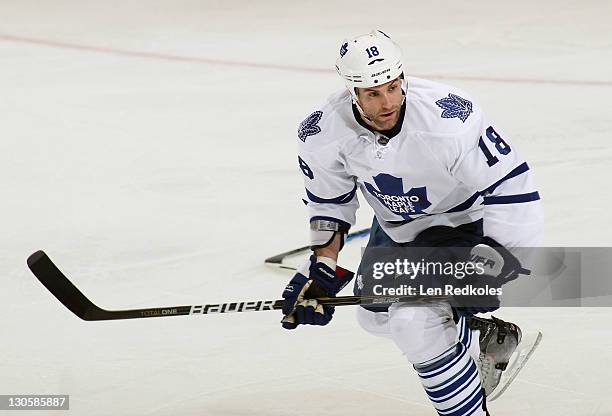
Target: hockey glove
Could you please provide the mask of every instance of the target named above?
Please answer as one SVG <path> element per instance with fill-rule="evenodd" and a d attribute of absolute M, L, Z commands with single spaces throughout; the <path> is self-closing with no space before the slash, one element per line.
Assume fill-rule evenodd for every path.
<path fill-rule="evenodd" d="M 326 325 L 331 321 L 334 311 L 334 306 L 320 304 L 314 299 L 320 297 L 334 297 L 350 280 L 338 277 L 335 270 L 335 261 L 325 257 L 318 258 L 312 254 L 306 263 L 300 266 L 297 272 L 286 287 L 282 295 L 284 301 L 282 309 L 284 316 L 281 322 L 284 329 L 294 329 L 299 325 Z"/>
<path fill-rule="evenodd" d="M 473 247 L 470 251 L 470 261 L 482 264 L 485 276 L 496 279 L 495 285 L 499 287 L 519 277 L 520 274 L 530 275 L 531 271 L 522 267 L 519 260 L 507 249 L 490 237 L 484 237 L 481 243 Z M 479 297 L 481 302 L 475 301 L 472 305 L 468 299 L 466 306 L 457 308 L 462 315 L 470 316 L 475 314 L 491 312 L 499 308 L 500 300 L 497 296 L 490 295 Z M 483 299 L 489 299 L 483 303 Z M 481 306 L 475 306 L 480 302 Z"/>
<path fill-rule="evenodd" d="M 472 248 L 470 255 L 472 261 L 477 262 L 482 262 L 486 275 L 499 279 L 503 285 L 517 278 L 521 274 L 530 275 L 531 271 L 522 267 L 520 261 L 506 248 L 493 239 L 485 236 L 481 243 Z"/>

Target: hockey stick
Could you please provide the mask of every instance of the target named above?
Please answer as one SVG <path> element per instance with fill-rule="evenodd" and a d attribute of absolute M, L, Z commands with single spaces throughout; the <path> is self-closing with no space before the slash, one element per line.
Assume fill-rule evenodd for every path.
<path fill-rule="evenodd" d="M 57 267 L 43 251 L 36 251 L 27 260 L 28 266 L 36 277 L 60 302 L 78 317 L 87 321 L 146 318 L 189 315 L 202 315 L 216 313 L 224 313 L 275 310 L 281 309 L 283 300 L 267 300 L 232 302 L 217 304 L 195 305 L 188 305 L 121 310 L 106 310 L 99 307 L 89 300 Z M 372 304 L 391 303 L 416 299 L 412 297 L 403 297 L 349 296 L 342 296 L 333 298 L 325 297 L 317 299 L 319 303 L 327 305 L 340 306 L 364 304 Z M 352 279 L 354 273 L 342 268 L 337 268 L 337 274 L 348 281 Z"/>
<path fill-rule="evenodd" d="M 310 250 L 310 246 L 307 245 L 291 250 L 284 252 L 268 258 L 264 262 L 264 264 L 284 269 L 295 270 L 297 269 L 293 266 L 282 264 L 284 258 L 296 255 L 306 252 Z M 345 242 L 348 242 L 354 239 L 364 237 L 368 235 L 370 231 L 370 227 L 365 229 L 359 230 L 348 234 L 346 237 Z"/>

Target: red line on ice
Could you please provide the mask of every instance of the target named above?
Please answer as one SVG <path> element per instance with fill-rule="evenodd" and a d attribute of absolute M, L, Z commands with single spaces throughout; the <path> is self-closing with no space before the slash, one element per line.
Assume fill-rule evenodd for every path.
<path fill-rule="evenodd" d="M 333 69 L 263 63 L 248 62 L 168 54 L 164 53 L 137 51 L 81 44 L 4 34 L 0 34 L 0 41 L 14 42 L 51 47 L 124 56 L 169 61 L 199 63 L 213 65 L 219 65 L 288 71 L 295 72 L 326 73 L 332 73 Z M 546 84 L 584 86 L 602 86 L 607 87 L 612 86 L 612 81 L 584 80 L 562 80 L 527 78 L 504 78 L 476 76 L 430 74 L 410 74 L 417 77 L 440 79 L 503 83 Z"/>

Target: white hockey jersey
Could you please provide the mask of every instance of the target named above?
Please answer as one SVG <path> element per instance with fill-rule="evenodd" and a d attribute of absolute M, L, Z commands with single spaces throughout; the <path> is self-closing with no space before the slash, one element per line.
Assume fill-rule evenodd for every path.
<path fill-rule="evenodd" d="M 395 241 L 399 243 L 412 241 L 423 229 L 438 225 L 456 226 L 483 218 L 484 233 L 507 247 L 536 246 L 541 238 L 543 215 L 538 193 L 533 184 L 529 168 L 504 130 L 487 119 L 478 105 L 462 91 L 446 85 L 416 78 L 407 78 L 406 102 L 401 131 L 390 139 L 359 124 L 355 117 L 350 96 L 347 90 L 336 93 L 301 123 L 298 132 L 299 166 L 304 178 L 306 195 L 304 199 L 309 210 L 310 220 L 323 219 L 354 225 L 359 204 L 356 192 L 359 187 L 367 203 L 371 205 L 382 228 Z"/>

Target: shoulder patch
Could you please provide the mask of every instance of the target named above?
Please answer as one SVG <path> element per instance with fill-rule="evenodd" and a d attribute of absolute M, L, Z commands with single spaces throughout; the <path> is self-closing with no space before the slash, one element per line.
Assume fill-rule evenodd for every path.
<path fill-rule="evenodd" d="M 298 135 L 299 139 L 305 142 L 307 137 L 316 135 L 322 131 L 318 124 L 322 117 L 323 113 L 322 111 L 316 111 L 311 114 L 303 121 L 300 124 L 298 130 Z"/>
<path fill-rule="evenodd" d="M 437 106 L 443 109 L 441 116 L 443 118 L 458 118 L 464 123 L 473 111 L 472 106 L 472 102 L 452 93 L 448 93 L 448 97 L 436 101 Z"/>

